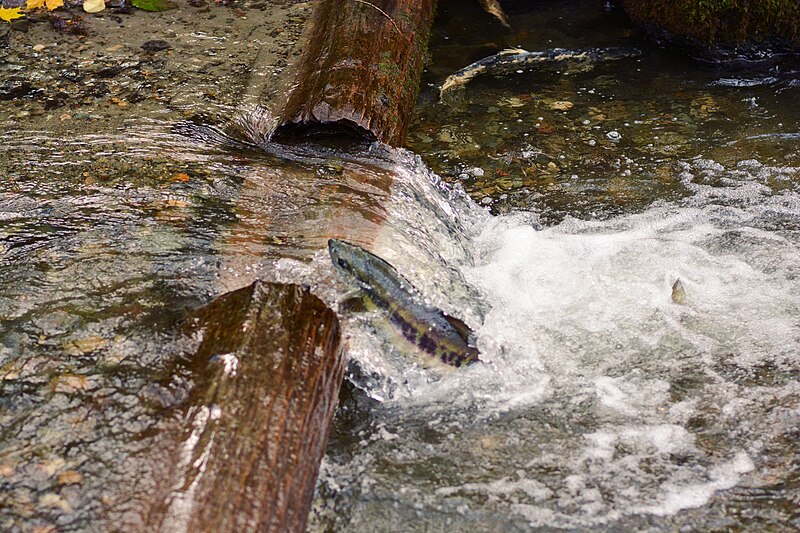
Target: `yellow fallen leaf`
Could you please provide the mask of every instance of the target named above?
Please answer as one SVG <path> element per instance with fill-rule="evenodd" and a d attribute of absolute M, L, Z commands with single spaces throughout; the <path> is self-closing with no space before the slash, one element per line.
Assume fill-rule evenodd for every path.
<path fill-rule="evenodd" d="M 0 7 L 0 20 L 3 20 L 9 22 L 12 20 L 23 17 L 25 15 L 20 12 L 21 8 L 8 8 Z"/>
<path fill-rule="evenodd" d="M 29 11 L 29 10 L 36 9 L 36 8 L 43 7 L 45 3 L 45 0 L 27 0 L 26 7 L 25 9 Z"/>
<path fill-rule="evenodd" d="M 83 0 L 83 8 L 85 12 L 90 13 L 95 13 L 103 11 L 105 8 L 105 0 Z"/>
<path fill-rule="evenodd" d="M 55 9 L 64 5 L 64 1 L 62 0 L 45 0 L 46 5 L 49 11 L 50 10 L 55 10 Z"/>

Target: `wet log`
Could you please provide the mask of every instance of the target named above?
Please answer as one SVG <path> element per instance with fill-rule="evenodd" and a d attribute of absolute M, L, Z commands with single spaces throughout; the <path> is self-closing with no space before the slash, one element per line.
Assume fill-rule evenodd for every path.
<path fill-rule="evenodd" d="M 202 309 L 190 323 L 189 331 L 202 332 L 202 340 L 193 359 L 196 385 L 183 419 L 183 440 L 170 463 L 167 483 L 158 483 L 165 494 L 155 494 L 155 503 L 147 516 L 145 530 L 169 532 L 269 532 L 304 531 L 321 460 L 323 456 L 344 371 L 338 321 L 334 313 L 306 288 L 290 284 L 256 283 L 223 295 Z"/>
<path fill-rule="evenodd" d="M 297 66 L 296 85 L 290 93 L 273 137 L 278 139 L 299 134 L 348 131 L 395 146 L 401 145 L 405 138 L 418 92 L 430 30 L 434 14 L 435 0 L 321 0 L 315 12 L 307 47 Z"/>

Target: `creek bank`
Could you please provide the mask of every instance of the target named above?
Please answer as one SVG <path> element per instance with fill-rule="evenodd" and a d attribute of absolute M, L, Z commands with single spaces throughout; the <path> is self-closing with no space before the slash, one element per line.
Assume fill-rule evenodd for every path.
<path fill-rule="evenodd" d="M 676 47 L 692 55 L 717 60 L 741 58 L 752 59 L 761 59 L 773 54 L 783 52 L 800 52 L 800 2 L 793 0 L 623 0 L 622 4 L 629 17 L 646 31 L 658 43 Z"/>
<path fill-rule="evenodd" d="M 121 11 L 110 9 L 90 16 L 74 8 L 61 8 L 47 14 L 26 15 L 27 31 L 15 31 L 6 23 L 0 28 L 0 64 L 0 131 L 15 129 L 58 131 L 69 135 L 117 131 L 133 118 L 176 122 L 199 112 L 229 116 L 232 110 L 256 104 L 273 105 L 273 97 L 279 94 L 287 67 L 300 55 L 299 40 L 314 2 L 281 0 L 268 2 L 237 2 L 225 5 L 208 2 L 183 4 L 177 9 L 156 13 L 134 10 Z M 82 19 L 85 36 L 56 31 L 46 20 L 57 15 L 65 20 Z"/>

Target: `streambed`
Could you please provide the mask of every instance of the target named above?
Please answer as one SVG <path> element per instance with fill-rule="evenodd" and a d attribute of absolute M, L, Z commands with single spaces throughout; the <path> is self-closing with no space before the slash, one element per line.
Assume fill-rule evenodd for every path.
<path fill-rule="evenodd" d="M 434 304 L 463 319 L 476 331 L 485 363 L 454 372 L 431 370 L 387 339 L 376 317 L 344 314 L 351 366 L 322 474 L 309 529 L 357 531 L 532 530 L 796 530 L 798 524 L 798 423 L 800 359 L 800 203 L 796 61 L 789 57 L 768 65 L 707 65 L 652 48 L 621 17 L 596 3 L 554 3 L 541 19 L 530 11 L 511 12 L 517 32 L 506 33 L 444 3 L 440 11 L 427 82 L 435 84 L 464 64 L 507 46 L 544 47 L 638 46 L 643 57 L 574 73 L 532 72 L 505 79 L 482 78 L 441 102 L 431 86 L 423 91 L 408 146 L 419 155 L 376 147 L 356 153 L 262 145 L 263 150 L 224 147 L 217 129 L 173 126 L 208 105 L 204 93 L 220 95 L 217 116 L 242 116 L 236 98 L 254 77 L 272 75 L 281 57 L 241 59 L 254 67 L 230 89 L 212 76 L 181 84 L 174 106 L 146 99 L 141 114 L 110 115 L 103 120 L 36 111 L 34 99 L 28 124 L 3 102 L 2 190 L 2 267 L 0 271 L 0 366 L 3 370 L 0 521 L 10 531 L 54 526 L 64 531 L 133 527 L 160 465 L 147 459 L 191 390 L 193 377 L 179 361 L 197 345 L 174 327 L 189 310 L 257 278 L 307 284 L 332 306 L 348 286 L 330 267 L 324 248 L 326 237 L 374 229 L 373 251 L 393 264 Z M 670 300 L 671 284 L 680 277 L 687 291 L 684 305 Z M 96 121 L 91 128 L 64 135 L 73 121 Z"/>

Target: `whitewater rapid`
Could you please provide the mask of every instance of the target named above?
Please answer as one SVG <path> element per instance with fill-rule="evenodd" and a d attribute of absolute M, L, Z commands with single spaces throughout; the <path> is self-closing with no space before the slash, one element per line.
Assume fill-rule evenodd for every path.
<path fill-rule="evenodd" d="M 750 159 L 731 168 L 700 158 L 682 164 L 680 177 L 687 194 L 679 203 L 658 202 L 643 211 L 599 221 L 570 218 L 544 228 L 534 213 L 491 216 L 407 155 L 393 194 L 389 229 L 375 247 L 434 304 L 463 319 L 475 330 L 484 363 L 453 372 L 434 372 L 383 339 L 371 318 L 350 318 L 349 356 L 359 371 L 350 379 L 376 402 L 354 450 L 331 451 L 324 465 L 317 514 L 324 518 L 326 507 L 341 497 L 350 511 L 332 523 L 353 530 L 414 517 L 433 529 L 477 522 L 489 527 L 588 527 L 641 517 L 666 517 L 710 505 L 726 488 L 759 486 L 780 473 L 780 464 L 797 458 L 794 446 L 775 449 L 798 424 L 800 352 L 800 198 L 794 167 L 768 167 Z M 687 291 L 684 304 L 671 299 L 671 286 L 679 278 Z"/>

